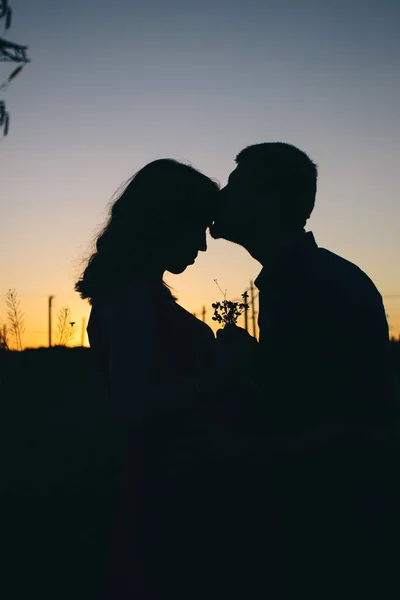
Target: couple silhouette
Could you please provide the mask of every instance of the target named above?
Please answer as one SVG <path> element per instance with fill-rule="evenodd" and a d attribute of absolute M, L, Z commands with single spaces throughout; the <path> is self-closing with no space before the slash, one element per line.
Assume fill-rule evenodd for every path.
<path fill-rule="evenodd" d="M 355 265 L 316 244 L 313 233 L 304 230 L 314 207 L 317 187 L 317 166 L 303 151 L 287 143 L 275 142 L 248 146 L 236 156 L 236 166 L 224 188 L 194 168 L 171 159 L 155 160 L 136 172 L 112 207 L 108 223 L 97 239 L 96 248 L 74 289 L 92 305 L 88 331 L 91 349 L 109 393 L 110 409 L 120 421 L 126 444 L 118 505 L 115 511 L 110 557 L 104 584 L 104 598 L 122 599 L 201 598 L 362 598 L 367 591 L 388 599 L 382 589 L 391 579 L 386 549 L 390 527 L 390 444 L 393 421 L 388 326 L 381 296 L 369 277 Z M 259 291 L 259 343 L 240 327 L 226 326 L 215 336 L 210 328 L 181 307 L 163 279 L 165 272 L 179 274 L 194 263 L 199 252 L 207 251 L 206 230 L 214 237 L 242 245 L 263 267 L 255 283 Z"/>

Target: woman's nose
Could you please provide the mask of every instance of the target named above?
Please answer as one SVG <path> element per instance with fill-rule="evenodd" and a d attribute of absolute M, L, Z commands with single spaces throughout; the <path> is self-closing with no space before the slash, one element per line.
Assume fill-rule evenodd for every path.
<path fill-rule="evenodd" d="M 207 249 L 206 233 L 205 235 L 201 238 L 199 247 L 199 251 L 201 251 L 205 252 Z"/>

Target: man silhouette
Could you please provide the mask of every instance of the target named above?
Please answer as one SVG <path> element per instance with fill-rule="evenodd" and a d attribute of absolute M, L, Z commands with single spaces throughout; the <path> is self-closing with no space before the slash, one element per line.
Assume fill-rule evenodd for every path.
<path fill-rule="evenodd" d="M 246 479 L 248 494 L 258 498 L 258 512 L 253 502 L 248 512 L 254 516 L 253 529 L 265 527 L 263 534 L 276 547 L 283 545 L 279 568 L 273 572 L 282 597 L 299 598 L 304 594 L 313 598 L 361 597 L 363 586 L 370 592 L 374 584 L 381 593 L 382 579 L 378 575 L 379 554 L 387 540 L 383 516 L 388 498 L 385 456 L 383 439 L 388 439 L 392 420 L 388 326 L 381 296 L 370 278 L 354 264 L 317 245 L 312 233 L 303 229 L 314 208 L 317 185 L 317 166 L 304 152 L 289 144 L 277 142 L 253 145 L 242 150 L 236 158 L 237 166 L 219 195 L 219 209 L 210 235 L 242 245 L 263 267 L 255 283 L 259 291 L 259 339 L 257 380 L 263 400 L 256 414 L 252 413 L 251 433 L 254 439 L 260 440 L 253 464 L 259 464 L 262 455 L 268 468 L 254 467 L 252 477 Z M 268 505 L 273 512 L 274 534 L 262 515 Z M 265 573 L 259 572 L 259 586 L 270 577 L 267 564 Z"/>

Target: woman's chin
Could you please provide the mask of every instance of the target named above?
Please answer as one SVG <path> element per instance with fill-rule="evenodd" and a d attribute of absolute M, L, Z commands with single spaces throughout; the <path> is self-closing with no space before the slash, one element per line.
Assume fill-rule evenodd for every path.
<path fill-rule="evenodd" d="M 193 265 L 195 261 L 194 260 L 189 263 L 180 265 L 175 265 L 168 268 L 167 267 L 167 271 L 175 275 L 178 275 L 183 273 L 188 267 Z"/>

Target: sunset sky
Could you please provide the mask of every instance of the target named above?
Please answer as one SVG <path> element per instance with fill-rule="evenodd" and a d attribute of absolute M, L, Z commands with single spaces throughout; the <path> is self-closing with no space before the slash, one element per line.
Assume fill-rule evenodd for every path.
<path fill-rule="evenodd" d="M 94 236 L 106 217 L 107 206 L 120 185 L 147 162 L 163 156 L 183 159 L 224 185 L 234 165 L 234 156 L 246 145 L 264 141 L 285 141 L 302 148 L 319 166 L 319 185 L 315 211 L 306 228 L 314 232 L 318 244 L 339 254 L 365 269 L 384 297 L 392 334 L 400 334 L 400 114 L 400 3 L 396 0 L 312 0 L 247 1 L 103 0 L 10 0 L 14 22 L 3 38 L 29 47 L 30 62 L 6 90 L 0 92 L 10 114 L 9 135 L 0 142 L 0 298 L 11 288 L 16 288 L 26 320 L 25 346 L 47 345 L 47 298 L 54 294 L 54 320 L 60 307 L 68 305 L 78 326 L 91 310 L 72 289 Z M 208 251 L 181 276 L 166 276 L 184 307 L 197 312 L 203 304 L 209 306 L 221 296 L 213 281 L 216 277 L 231 298 L 238 297 L 261 268 L 244 250 L 227 242 L 210 240 Z M 3 61 L 0 65 L 0 85 L 17 65 Z M 0 301 L 0 323 L 7 317 L 5 303 Z"/>

